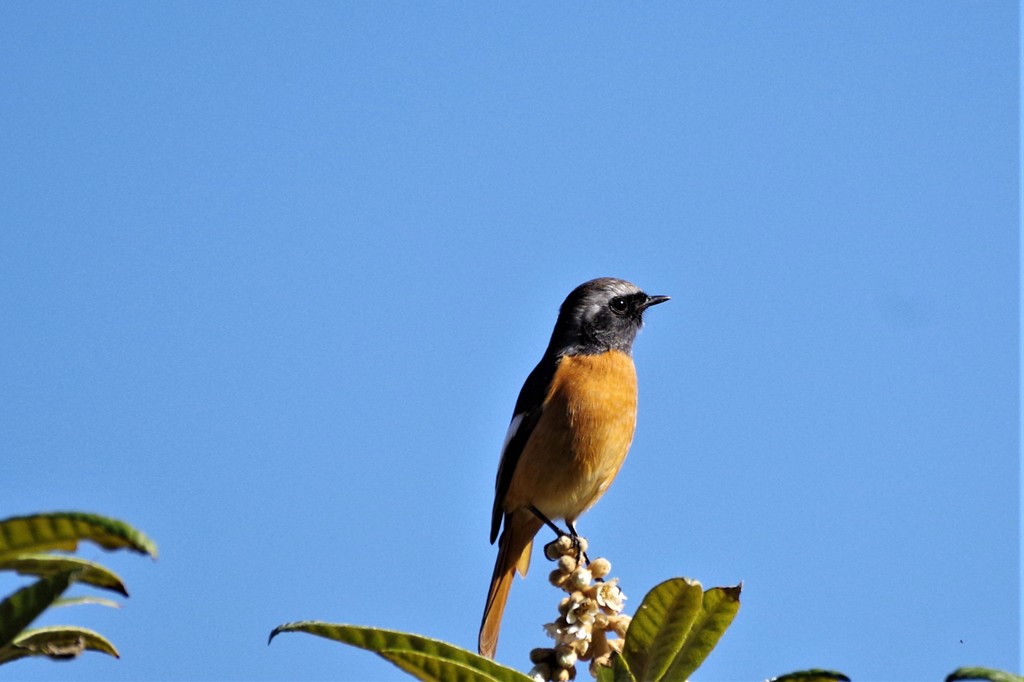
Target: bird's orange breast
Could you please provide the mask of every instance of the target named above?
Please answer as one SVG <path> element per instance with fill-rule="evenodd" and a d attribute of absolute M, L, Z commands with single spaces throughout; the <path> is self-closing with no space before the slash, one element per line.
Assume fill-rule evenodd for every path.
<path fill-rule="evenodd" d="M 572 522 L 599 499 L 620 469 L 633 438 L 637 409 L 637 383 L 634 365 L 630 356 L 620 351 L 611 351 L 600 354 L 568 356 L 561 358 L 543 407 L 543 412 L 519 459 L 505 499 L 505 511 L 532 505 L 550 519 L 561 518 Z"/>

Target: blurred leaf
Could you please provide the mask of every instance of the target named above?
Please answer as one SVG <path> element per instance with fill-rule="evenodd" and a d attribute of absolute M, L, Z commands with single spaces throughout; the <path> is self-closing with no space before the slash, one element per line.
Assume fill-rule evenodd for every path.
<path fill-rule="evenodd" d="M 113 600 L 105 598 L 92 596 L 81 596 L 83 597 L 63 598 L 55 600 L 52 605 L 54 607 L 60 607 L 84 605 L 99 605 L 111 608 L 121 608 L 121 604 Z"/>
<path fill-rule="evenodd" d="M 850 682 L 850 678 L 843 673 L 821 669 L 809 669 L 786 674 L 772 679 L 767 682 Z"/>
<path fill-rule="evenodd" d="M 30 656 L 42 656 L 62 660 L 76 657 L 86 650 L 98 651 L 119 658 L 119 654 L 114 646 L 106 639 L 92 630 L 69 626 L 53 626 L 49 627 L 27 630 L 6 646 L 0 648 L 0 664 Z"/>
<path fill-rule="evenodd" d="M 732 622 L 740 606 L 739 597 L 743 585 L 732 587 L 715 587 L 704 592 L 700 611 L 670 667 L 662 679 L 671 680 L 686 680 L 700 666 L 717 644 L 721 637 Z"/>
<path fill-rule="evenodd" d="M 0 558 L 7 558 L 18 554 L 54 550 L 74 551 L 79 540 L 89 540 L 108 550 L 127 549 L 157 558 L 157 548 L 155 543 L 140 531 L 123 522 L 97 515 L 74 512 L 57 512 L 20 517 L 13 517 L 0 521 Z"/>
<path fill-rule="evenodd" d="M 978 667 L 963 667 L 956 670 L 946 678 L 946 682 L 954 682 L 960 680 L 985 680 L 991 682 L 1024 682 L 1024 677 L 1019 676 L 1005 671 Z"/>
<path fill-rule="evenodd" d="M 78 571 L 75 581 L 118 592 L 127 598 L 128 593 L 120 577 L 102 565 L 76 557 L 48 554 L 20 554 L 15 556 L 0 557 L 0 570 L 12 570 L 22 575 L 30 575 L 41 577 L 69 571 Z"/>
<path fill-rule="evenodd" d="M 0 647 L 10 644 L 16 637 L 66 590 L 72 581 L 73 572 L 65 572 L 43 578 L 32 584 L 22 588 L 0 602 Z"/>
<path fill-rule="evenodd" d="M 268 643 L 282 632 L 304 632 L 344 643 L 376 653 L 406 672 L 421 680 L 429 682 L 532 682 L 530 678 L 519 672 L 469 651 L 441 641 L 412 634 L 369 627 L 333 624 L 316 621 L 300 621 L 281 625 L 272 631 Z"/>

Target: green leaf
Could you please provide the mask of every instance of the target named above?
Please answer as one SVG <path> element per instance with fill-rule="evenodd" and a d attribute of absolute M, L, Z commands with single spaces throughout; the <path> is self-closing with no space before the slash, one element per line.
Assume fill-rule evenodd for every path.
<path fill-rule="evenodd" d="M 1005 671 L 978 667 L 963 667 L 956 670 L 946 678 L 946 682 L 955 682 L 959 680 L 985 680 L 991 682 L 1024 682 L 1024 677 L 1019 676 Z"/>
<path fill-rule="evenodd" d="M 772 679 L 767 682 L 850 682 L 850 678 L 844 674 L 839 672 L 821 669 L 810 669 L 786 674 Z"/>
<path fill-rule="evenodd" d="M 20 554 L 15 556 L 0 557 L 0 570 L 12 570 L 22 575 L 30 575 L 41 577 L 69 571 L 78 571 L 76 581 L 117 592 L 127 597 L 128 593 L 120 577 L 100 564 L 75 557 L 47 554 Z"/>
<path fill-rule="evenodd" d="M 740 606 L 739 599 L 742 586 L 738 585 L 734 587 L 715 587 L 704 592 L 700 611 L 669 669 L 662 679 L 671 680 L 686 680 L 700 666 L 717 644 L 721 637 L 732 622 Z"/>
<path fill-rule="evenodd" d="M 99 651 L 119 659 L 119 653 L 109 641 L 99 634 L 89 629 L 67 626 L 54 626 L 25 631 L 9 644 L 0 648 L 0 665 L 29 656 L 43 656 L 60 660 L 73 658 L 87 650 Z"/>
<path fill-rule="evenodd" d="M 611 657 L 611 665 L 598 667 L 597 682 L 638 682 L 629 669 L 625 661 L 621 655 L 617 653 L 613 653 Z"/>
<path fill-rule="evenodd" d="M 55 600 L 52 605 L 54 607 L 60 607 L 84 605 L 98 605 L 113 608 L 120 608 L 121 604 L 113 600 L 94 596 L 80 596 L 82 597 L 64 598 Z"/>
<path fill-rule="evenodd" d="M 22 588 L 0 602 L 0 647 L 8 645 L 33 621 L 68 588 L 73 579 L 74 572 L 65 572 L 43 578 L 32 584 Z"/>
<path fill-rule="evenodd" d="M 676 578 L 661 583 L 648 592 L 632 619 L 626 634 L 622 655 L 628 668 L 637 680 L 660 680 L 671 664 L 677 652 L 681 649 L 686 636 L 700 612 L 703 591 L 699 582 L 683 578 Z"/>
<path fill-rule="evenodd" d="M 676 578 L 661 583 L 648 593 L 633 618 L 626 635 L 622 655 L 628 671 L 638 680 L 686 680 L 699 666 L 718 642 L 738 611 L 741 586 L 703 590 L 699 582 L 683 578 Z"/>
<path fill-rule="evenodd" d="M 320 621 L 302 621 L 280 625 L 272 631 L 268 643 L 282 632 L 304 632 L 344 643 L 376 653 L 418 679 L 430 682 L 531 682 L 530 677 L 469 651 L 441 641 L 413 634 L 368 627 L 325 623 Z"/>
<path fill-rule="evenodd" d="M 56 550 L 75 551 L 79 540 L 89 540 L 108 550 L 127 549 L 157 558 L 157 545 L 140 531 L 121 521 L 97 515 L 74 512 L 56 512 L 20 517 L 13 517 L 0 521 L 0 558 L 32 552 Z"/>

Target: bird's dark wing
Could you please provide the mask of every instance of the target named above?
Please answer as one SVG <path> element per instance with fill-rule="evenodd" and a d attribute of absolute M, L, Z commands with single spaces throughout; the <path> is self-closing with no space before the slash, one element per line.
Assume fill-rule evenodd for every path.
<path fill-rule="evenodd" d="M 558 363 L 559 358 L 546 354 L 526 379 L 518 398 L 503 448 L 496 480 L 490 540 L 493 545 L 498 535 L 504 514 L 503 503 L 521 454 L 541 415 Z"/>

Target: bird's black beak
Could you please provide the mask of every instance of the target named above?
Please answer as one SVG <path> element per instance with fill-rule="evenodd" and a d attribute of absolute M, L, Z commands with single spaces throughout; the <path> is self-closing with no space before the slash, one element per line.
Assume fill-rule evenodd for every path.
<path fill-rule="evenodd" d="M 646 300 L 641 304 L 641 310 L 644 310 L 650 307 L 670 300 L 670 296 L 659 295 L 654 296 L 647 296 Z"/>

